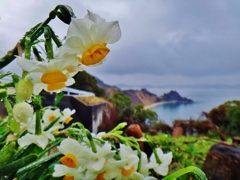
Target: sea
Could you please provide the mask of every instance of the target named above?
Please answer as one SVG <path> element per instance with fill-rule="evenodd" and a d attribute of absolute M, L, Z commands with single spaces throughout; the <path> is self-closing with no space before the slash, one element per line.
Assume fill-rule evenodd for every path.
<path fill-rule="evenodd" d="M 212 109 L 217 107 L 227 101 L 236 100 L 240 100 L 240 86 L 220 86 L 215 87 L 214 86 L 208 87 L 209 86 L 197 87 L 164 87 L 144 86 L 148 91 L 157 95 L 160 96 L 173 90 L 177 91 L 181 95 L 179 96 L 185 97 L 194 101 L 194 103 L 167 103 L 156 106 L 151 108 L 151 110 L 155 111 L 158 115 L 159 122 L 160 120 L 171 126 L 174 120 L 187 120 L 191 119 L 196 120 L 201 120 L 206 119 L 201 112 L 208 112 Z M 127 89 L 134 89 L 139 90 L 143 88 L 139 86 L 131 86 L 118 85 L 122 90 Z"/>
<path fill-rule="evenodd" d="M 240 88 L 184 88 L 174 89 L 160 88 L 148 88 L 147 90 L 157 95 L 162 95 L 169 92 L 171 90 L 175 90 L 182 96 L 193 100 L 195 103 L 167 103 L 150 108 L 158 114 L 158 119 L 165 122 L 167 124 L 172 125 L 173 121 L 177 119 L 182 120 L 189 120 L 190 118 L 194 120 L 200 120 L 206 118 L 202 114 L 202 112 L 209 112 L 213 108 L 215 108 L 227 101 L 232 100 L 240 100 Z"/>

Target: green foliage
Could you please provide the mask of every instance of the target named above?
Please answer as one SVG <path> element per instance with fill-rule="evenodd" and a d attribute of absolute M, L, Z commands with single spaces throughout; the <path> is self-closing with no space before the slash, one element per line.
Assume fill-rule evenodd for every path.
<path fill-rule="evenodd" d="M 146 123 L 146 122 L 146 120 L 150 120 L 147 123 L 148 124 L 150 125 L 151 124 L 158 119 L 158 116 L 156 112 L 151 110 L 152 109 L 144 109 L 144 106 L 141 104 L 137 104 L 134 106 L 133 115 L 134 120 L 135 120 L 139 123 Z"/>
<path fill-rule="evenodd" d="M 240 130 L 239 132 L 240 122 L 240 101 L 234 100 L 232 101 L 228 101 L 223 104 L 219 105 L 218 107 L 213 109 L 207 114 L 208 116 L 212 121 L 212 122 L 218 126 L 222 132 L 228 136 L 240 136 Z"/>
<path fill-rule="evenodd" d="M 85 71 L 80 71 L 82 72 L 78 72 L 74 77 L 75 81 L 75 83 L 71 86 L 70 87 L 81 90 L 88 91 L 95 93 L 96 96 L 101 97 L 105 97 L 106 95 L 105 90 L 97 85 L 97 82 L 95 78 Z"/>
<path fill-rule="evenodd" d="M 127 96 L 122 92 L 115 92 L 109 99 L 110 102 L 113 103 L 116 108 L 117 112 L 119 113 L 123 113 L 126 109 L 131 108 L 131 104 L 132 102 L 131 98 Z"/>
<path fill-rule="evenodd" d="M 212 146 L 212 145 L 216 144 L 216 140 L 207 138 L 208 137 L 187 136 L 182 136 L 175 138 L 168 134 L 159 134 L 156 136 L 146 136 L 148 139 L 152 141 L 164 151 L 162 152 L 170 152 L 170 150 L 173 154 L 173 161 L 171 167 L 171 172 L 174 172 L 182 168 L 189 166 L 195 166 L 201 169 L 203 165 L 206 158 L 208 152 Z"/>

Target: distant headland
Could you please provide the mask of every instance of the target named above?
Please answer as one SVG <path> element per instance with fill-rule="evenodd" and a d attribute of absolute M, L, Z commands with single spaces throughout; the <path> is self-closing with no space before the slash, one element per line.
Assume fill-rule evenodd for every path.
<path fill-rule="evenodd" d="M 97 81 L 98 86 L 99 86 L 105 89 L 108 96 L 110 96 L 115 92 L 122 92 L 126 95 L 130 97 L 132 100 L 132 105 L 138 104 L 142 104 L 146 107 L 144 108 L 149 108 L 165 103 L 173 102 L 188 103 L 192 103 L 195 102 L 191 99 L 184 97 L 181 96 L 177 91 L 173 90 L 170 91 L 159 96 L 149 91 L 145 88 L 143 88 L 139 90 L 127 89 L 129 90 L 121 90 L 119 87 L 115 86 L 111 86 L 106 84 L 101 80 L 100 79 L 95 77 L 95 78 Z"/>

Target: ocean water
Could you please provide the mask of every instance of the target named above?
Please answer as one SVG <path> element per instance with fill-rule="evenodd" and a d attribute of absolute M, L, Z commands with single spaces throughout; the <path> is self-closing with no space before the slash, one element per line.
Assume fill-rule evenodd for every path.
<path fill-rule="evenodd" d="M 219 88 L 191 89 L 186 89 L 183 88 L 179 89 L 175 89 L 182 97 L 186 97 L 193 100 L 195 103 L 188 104 L 182 103 L 169 103 L 161 105 L 151 108 L 151 109 L 155 111 L 158 115 L 159 120 L 161 120 L 170 125 L 172 125 L 172 122 L 177 119 L 183 119 L 183 120 L 192 118 L 193 119 L 205 119 L 203 118 L 205 117 L 201 116 L 203 111 L 208 112 L 212 109 L 229 100 L 240 100 L 240 89 L 228 88 L 222 88 L 224 89 Z M 171 89 L 148 88 L 149 91 L 154 93 L 158 95 L 161 95 L 170 91 Z"/>

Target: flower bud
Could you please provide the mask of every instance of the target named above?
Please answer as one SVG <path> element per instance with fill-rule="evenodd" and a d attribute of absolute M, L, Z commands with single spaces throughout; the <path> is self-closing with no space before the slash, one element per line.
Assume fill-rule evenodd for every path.
<path fill-rule="evenodd" d="M 0 89 L 0 99 L 6 98 L 8 95 L 7 90 L 5 89 Z"/>
<path fill-rule="evenodd" d="M 15 120 L 19 122 L 23 122 L 26 123 L 28 119 L 29 118 L 33 116 L 33 109 L 29 104 L 25 102 L 20 102 L 22 103 L 18 103 L 14 105 L 13 109 L 13 113 Z"/>
<path fill-rule="evenodd" d="M 67 24 L 70 24 L 72 16 L 73 18 L 77 17 L 75 16 L 71 7 L 66 5 L 59 5 L 59 10 L 61 11 L 57 11 L 57 15 L 60 20 Z"/>
<path fill-rule="evenodd" d="M 33 84 L 30 79 L 21 79 L 18 83 L 16 87 L 16 93 L 19 98 L 23 100 L 27 100 L 31 97 L 33 90 Z"/>

